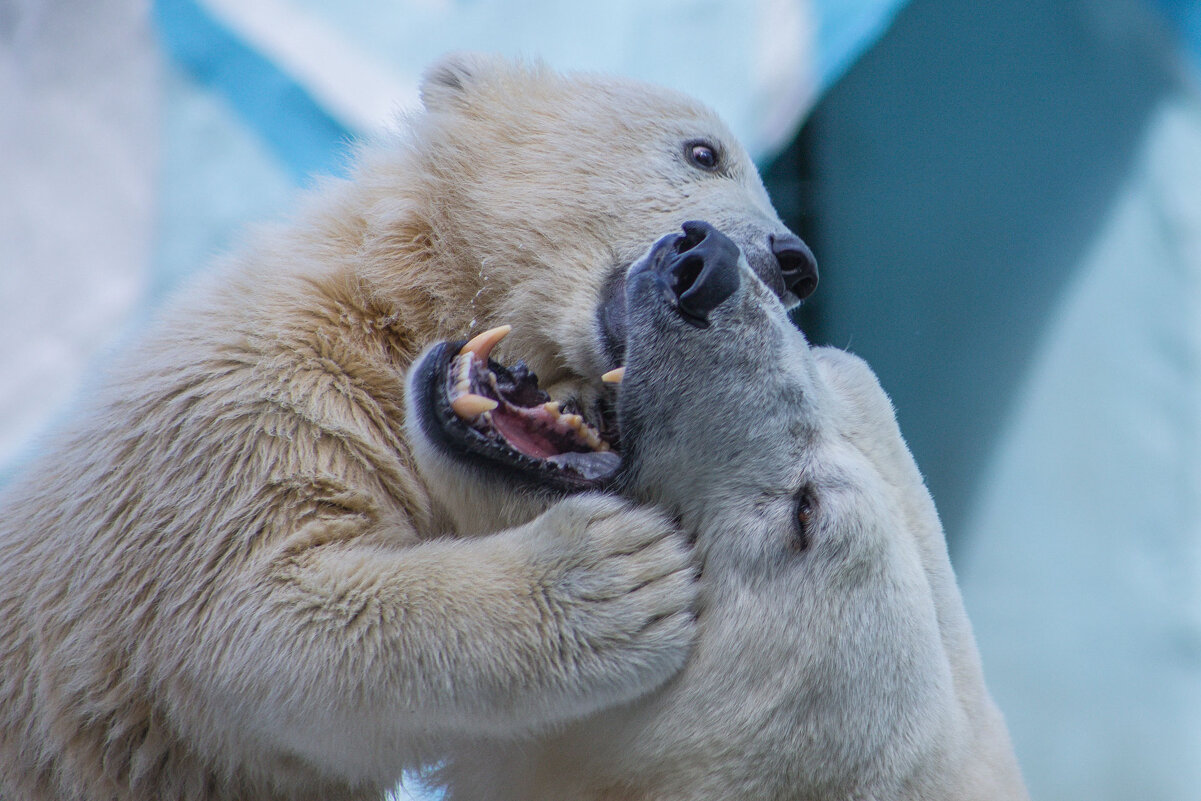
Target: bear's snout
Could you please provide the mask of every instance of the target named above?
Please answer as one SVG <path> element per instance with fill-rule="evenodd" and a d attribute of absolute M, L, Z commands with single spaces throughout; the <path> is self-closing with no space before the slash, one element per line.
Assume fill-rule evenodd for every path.
<path fill-rule="evenodd" d="M 698 328 L 709 327 L 709 314 L 732 295 L 738 288 L 740 250 L 734 242 L 707 222 L 690 221 L 683 224 L 683 233 L 664 237 L 655 244 L 640 265 L 635 266 L 630 278 L 640 273 L 651 273 L 664 299 L 675 308 L 683 320 Z"/>

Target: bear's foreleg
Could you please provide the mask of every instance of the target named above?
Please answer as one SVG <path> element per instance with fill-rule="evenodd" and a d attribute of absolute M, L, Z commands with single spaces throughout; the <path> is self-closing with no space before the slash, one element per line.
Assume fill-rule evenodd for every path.
<path fill-rule="evenodd" d="M 315 521 L 293 535 L 268 559 L 265 569 L 228 600 L 229 608 L 198 649 L 212 655 L 211 668 L 193 680 L 209 685 L 211 696 L 238 710 L 239 726 L 253 720 L 257 734 L 271 750 L 294 754 L 351 782 L 392 782 L 401 761 L 412 763 L 411 742 L 436 744 L 445 738 L 520 735 L 635 698 L 663 683 L 682 667 L 694 634 L 695 569 L 685 540 L 664 516 L 608 496 L 586 495 L 564 500 L 527 525 L 480 538 L 436 540 L 409 547 L 386 547 L 368 533 L 339 529 L 337 521 Z"/>

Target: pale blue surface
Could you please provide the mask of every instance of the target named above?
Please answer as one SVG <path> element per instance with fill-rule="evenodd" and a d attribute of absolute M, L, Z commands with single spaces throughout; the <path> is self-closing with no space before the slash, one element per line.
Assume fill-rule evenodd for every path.
<path fill-rule="evenodd" d="M 1169 97 L 1154 113 L 1106 220 L 1056 302 L 1051 321 L 1015 394 L 995 452 L 980 476 L 977 502 L 967 524 L 961 567 L 967 602 L 982 640 L 983 657 L 999 700 L 1005 705 L 1027 774 L 1038 797 L 1061 799 L 1197 799 L 1201 787 L 1201 296 L 1201 97 Z"/>
<path fill-rule="evenodd" d="M 245 124 L 225 96 L 191 77 L 172 64 L 165 69 L 163 165 L 158 179 L 159 218 L 154 255 L 154 283 L 148 287 L 148 302 L 156 303 L 192 271 L 214 259 L 245 233 L 247 222 L 284 215 L 297 200 L 297 178 L 273 152 L 263 138 Z"/>

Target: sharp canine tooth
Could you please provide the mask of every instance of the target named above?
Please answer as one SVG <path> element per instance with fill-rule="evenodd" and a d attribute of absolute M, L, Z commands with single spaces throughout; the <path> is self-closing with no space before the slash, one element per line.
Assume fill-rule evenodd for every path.
<path fill-rule="evenodd" d="M 601 380 L 606 383 L 612 383 L 619 384 L 623 380 L 626 368 L 625 366 L 621 366 L 602 375 Z"/>
<path fill-rule="evenodd" d="M 485 412 L 494 410 L 499 405 L 496 401 L 477 394 L 468 393 L 459 396 L 451 401 L 452 408 L 456 415 L 464 420 L 469 420 Z"/>
<path fill-rule="evenodd" d="M 470 340 L 463 346 L 459 353 L 463 355 L 470 353 L 474 354 L 476 358 L 486 361 L 491 351 L 513 328 L 509 325 L 503 325 L 481 333 Z"/>

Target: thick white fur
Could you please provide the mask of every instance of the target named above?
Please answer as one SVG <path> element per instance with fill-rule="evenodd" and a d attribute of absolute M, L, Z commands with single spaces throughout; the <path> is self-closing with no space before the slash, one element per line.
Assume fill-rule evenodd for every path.
<path fill-rule="evenodd" d="M 810 349 L 780 304 L 743 264 L 740 290 L 714 312 L 710 329 L 693 329 L 665 308 L 631 303 L 628 361 L 621 402 L 623 429 L 637 432 L 638 442 L 625 442 L 633 473 L 628 491 L 642 501 L 660 504 L 697 535 L 705 592 L 698 643 L 683 672 L 650 696 L 522 742 L 487 738 L 465 745 L 440 774 L 452 801 L 714 799 L 975 801 L 1027 798 L 1003 721 L 986 690 L 974 639 L 954 580 L 936 510 L 897 427 L 890 402 L 865 363 L 841 350 Z M 811 511 L 803 535 L 797 520 L 802 492 Z"/>
<path fill-rule="evenodd" d="M 596 397 L 606 364 L 591 319 L 604 278 L 687 219 L 707 219 L 750 247 L 783 229 L 747 156 L 712 113 L 683 96 L 635 83 L 471 58 L 453 58 L 432 69 L 424 84 L 425 111 L 405 121 L 396 137 L 364 152 L 351 180 L 322 187 L 292 225 L 268 232 L 185 296 L 124 360 L 86 410 L 0 499 L 0 797 L 7 799 L 376 799 L 407 767 L 423 764 L 466 736 L 528 734 L 643 695 L 679 671 L 694 637 L 694 573 L 687 543 L 664 516 L 617 499 L 591 496 L 566 500 L 535 518 L 530 503 L 508 503 L 465 516 L 457 489 L 416 469 L 405 431 L 404 374 L 426 343 L 509 322 L 517 328 L 502 348 L 523 355 L 558 396 Z M 727 167 L 720 175 L 700 172 L 683 158 L 685 141 L 701 137 L 723 143 Z"/>

